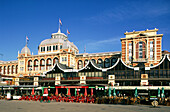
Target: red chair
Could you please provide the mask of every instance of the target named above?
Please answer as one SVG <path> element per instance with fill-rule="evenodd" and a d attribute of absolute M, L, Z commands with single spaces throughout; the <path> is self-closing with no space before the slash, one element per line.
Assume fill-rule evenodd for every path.
<path fill-rule="evenodd" d="M 25 97 L 23 95 L 20 99 L 19 97 L 19 100 L 25 100 Z"/>
<path fill-rule="evenodd" d="M 30 100 L 28 101 L 32 100 L 27 96 L 26 95 L 26 100 Z"/>
<path fill-rule="evenodd" d="M 56 97 L 55 101 L 56 99 L 56 102 L 59 102 L 59 97 Z"/>
<path fill-rule="evenodd" d="M 70 101 L 69 100 L 69 97 L 65 97 L 64 100 L 66 102 Z"/>
<path fill-rule="evenodd" d="M 74 102 L 75 98 L 74 96 L 73 96 L 69 98 L 69 102 Z"/>
<path fill-rule="evenodd" d="M 59 97 L 59 101 L 62 102 L 64 102 L 64 97 Z"/>
<path fill-rule="evenodd" d="M 87 99 L 87 103 L 94 103 L 94 98 L 92 97 L 87 97 L 86 101 Z"/>
<path fill-rule="evenodd" d="M 35 95 L 33 98 L 34 101 L 37 101 L 38 99 L 39 98 Z"/>
<path fill-rule="evenodd" d="M 75 103 L 80 102 L 79 98 L 81 97 L 77 96 L 75 101 L 77 102 Z"/>
<path fill-rule="evenodd" d="M 85 98 L 86 97 L 80 97 L 79 100 L 80 104 L 82 101 L 84 104 Z"/>

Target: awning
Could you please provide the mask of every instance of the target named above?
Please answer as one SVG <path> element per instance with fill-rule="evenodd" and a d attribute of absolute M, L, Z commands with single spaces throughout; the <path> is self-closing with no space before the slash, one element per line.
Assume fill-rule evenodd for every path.
<path fill-rule="evenodd" d="M 87 86 L 55 86 L 55 88 L 90 88 Z"/>

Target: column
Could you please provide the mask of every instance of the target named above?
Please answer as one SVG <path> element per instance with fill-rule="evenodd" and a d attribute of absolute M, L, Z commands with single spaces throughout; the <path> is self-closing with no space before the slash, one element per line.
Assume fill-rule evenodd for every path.
<path fill-rule="evenodd" d="M 148 43 L 149 45 L 148 41 L 148 37 L 146 41 L 146 47 L 147 45 L 146 50 L 146 57 L 148 60 L 148 52 L 149 54 L 148 49 Z"/>
<path fill-rule="evenodd" d="M 127 54 L 127 39 L 126 42 L 126 63 L 127 61 L 127 57 L 128 59 Z"/>
<path fill-rule="evenodd" d="M 154 50 L 155 48 L 154 53 L 154 60 L 156 63 L 157 57 L 157 48 L 156 37 L 154 40 L 154 48 L 155 46 Z"/>
<path fill-rule="evenodd" d="M 134 39 L 133 41 L 133 62 L 136 58 L 136 54 L 135 49 L 136 51 L 135 43 Z"/>

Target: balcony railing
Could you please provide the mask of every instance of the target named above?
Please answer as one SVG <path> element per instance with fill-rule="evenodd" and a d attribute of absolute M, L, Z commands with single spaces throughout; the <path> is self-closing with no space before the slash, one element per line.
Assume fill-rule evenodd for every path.
<path fill-rule="evenodd" d="M 139 59 L 134 59 L 133 62 L 147 62 L 149 60 L 146 58 L 137 58 Z"/>

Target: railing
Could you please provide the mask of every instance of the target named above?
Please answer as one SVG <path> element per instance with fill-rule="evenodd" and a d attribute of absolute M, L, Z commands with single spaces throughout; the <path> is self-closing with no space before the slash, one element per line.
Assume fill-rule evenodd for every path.
<path fill-rule="evenodd" d="M 149 60 L 146 58 L 137 58 L 139 59 L 134 59 L 133 62 L 147 62 Z"/>

